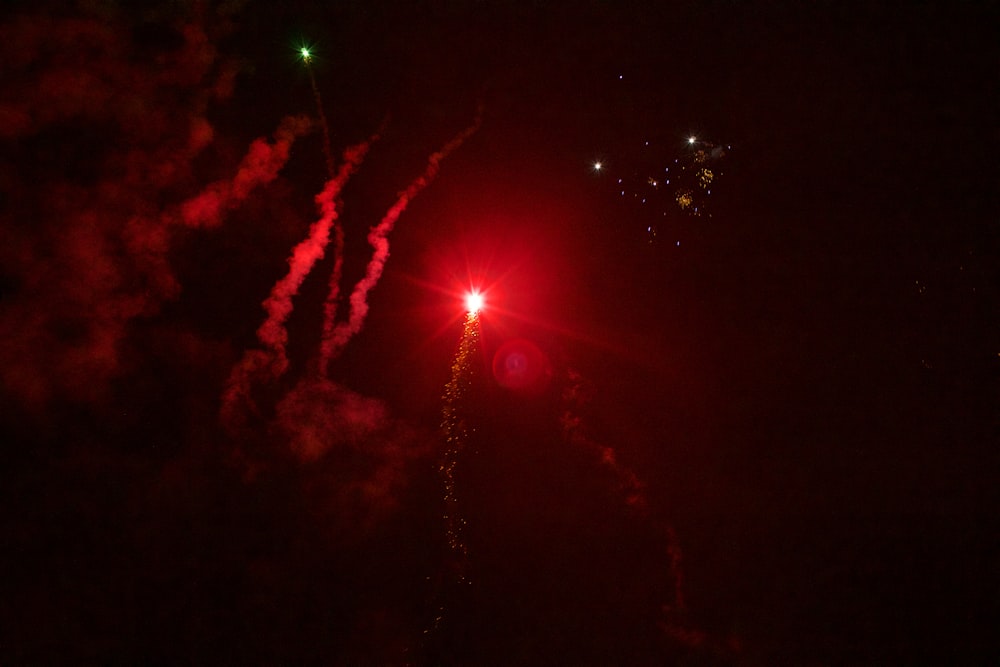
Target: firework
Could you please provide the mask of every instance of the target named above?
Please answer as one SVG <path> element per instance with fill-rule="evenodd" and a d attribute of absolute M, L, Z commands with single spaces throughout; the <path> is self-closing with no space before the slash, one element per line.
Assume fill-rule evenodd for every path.
<path fill-rule="evenodd" d="M 272 287 L 271 294 L 263 305 L 269 316 L 258 330 L 258 340 L 272 351 L 275 359 L 275 373 L 282 374 L 287 366 L 286 347 L 288 335 L 284 325 L 292 310 L 292 300 L 305 278 L 324 253 L 329 240 L 330 232 L 338 217 L 336 199 L 347 181 L 363 160 L 371 145 L 379 136 L 374 136 L 346 150 L 343 157 L 343 162 L 335 178 L 330 180 L 316 199 L 322 215 L 310 228 L 308 237 L 295 247 L 289 260 L 289 272 Z"/>
<path fill-rule="evenodd" d="M 462 512 L 457 485 L 457 472 L 461 456 L 475 428 L 470 422 L 469 395 L 478 374 L 479 367 L 476 361 L 479 355 L 481 331 L 479 314 L 483 304 L 481 295 L 471 291 L 466 298 L 466 315 L 461 339 L 451 367 L 451 377 L 444 390 L 441 429 L 444 440 L 444 454 L 438 469 L 442 479 L 443 491 L 443 518 L 448 550 L 447 565 L 444 576 L 438 580 L 434 592 L 433 617 L 428 628 L 424 630 L 425 642 L 440 632 L 446 613 L 446 589 L 463 588 L 471 583 L 468 573 L 469 551 L 464 535 L 467 522 Z"/>
<path fill-rule="evenodd" d="M 464 324 L 462 337 L 451 367 L 451 378 L 446 386 L 443 398 L 442 421 L 441 426 L 445 441 L 444 461 L 438 469 L 443 476 L 446 531 L 449 547 L 456 561 L 459 581 L 465 581 L 465 561 L 469 553 L 463 537 L 465 521 L 460 512 L 457 494 L 455 473 L 461 453 L 467 444 L 471 430 L 467 405 L 467 397 L 476 375 L 475 361 L 478 355 L 481 329 L 479 315 L 481 297 L 471 302 Z"/>
<path fill-rule="evenodd" d="M 724 146 L 689 136 L 681 147 L 674 145 L 662 146 L 656 141 L 644 140 L 635 152 L 614 162 L 619 168 L 614 171 L 601 162 L 594 162 L 591 170 L 609 185 L 616 199 L 641 215 L 641 228 L 645 230 L 647 240 L 652 243 L 658 240 L 658 234 L 665 231 L 668 223 L 673 227 L 686 218 L 711 218 L 713 208 L 710 204 L 714 188 L 719 184 L 730 146 Z"/>
<path fill-rule="evenodd" d="M 473 124 L 460 132 L 436 152 L 429 157 L 424 172 L 419 176 L 403 191 L 378 224 L 369 231 L 368 240 L 374 251 L 366 269 L 365 276 L 356 284 L 350 297 L 350 310 L 347 321 L 337 325 L 333 322 L 334 306 L 328 306 L 323 328 L 320 365 L 325 372 L 331 360 L 339 354 L 351 339 L 363 327 L 369 308 L 367 300 L 368 294 L 377 284 L 380 279 L 389 255 L 389 235 L 398 219 L 415 197 L 436 178 L 442 161 L 458 148 L 479 129 L 481 122 L 481 109 Z M 328 298 L 330 304 L 334 299 Z"/>
<path fill-rule="evenodd" d="M 300 56 L 308 72 L 323 136 L 323 147 L 329 179 L 334 179 L 335 175 L 335 165 L 332 153 L 329 128 L 323 106 L 321 94 L 311 65 L 314 58 L 314 56 L 308 47 L 304 46 L 299 49 Z"/>

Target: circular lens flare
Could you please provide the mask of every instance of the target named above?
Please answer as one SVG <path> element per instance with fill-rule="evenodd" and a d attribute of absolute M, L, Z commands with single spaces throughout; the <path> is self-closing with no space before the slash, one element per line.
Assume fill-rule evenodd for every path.
<path fill-rule="evenodd" d="M 483 296 L 478 291 L 471 291 L 466 294 L 465 301 L 466 310 L 471 314 L 477 313 L 483 308 L 484 302 Z"/>

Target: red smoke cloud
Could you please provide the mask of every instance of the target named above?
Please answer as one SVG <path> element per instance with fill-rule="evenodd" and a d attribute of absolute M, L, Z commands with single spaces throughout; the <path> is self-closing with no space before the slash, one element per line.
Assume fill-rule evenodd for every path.
<path fill-rule="evenodd" d="M 363 396 L 323 378 L 312 376 L 303 380 L 278 403 L 272 429 L 299 461 L 311 465 L 315 483 L 305 492 L 313 497 L 317 507 L 326 507 L 337 523 L 353 532 L 365 531 L 397 506 L 400 491 L 404 489 L 410 476 L 407 466 L 430 453 L 433 439 L 419 434 L 390 416 L 387 407 L 378 400 Z"/>
<path fill-rule="evenodd" d="M 291 147 L 295 140 L 312 129 L 312 121 L 303 116 L 292 116 L 284 118 L 274 136 L 274 143 L 268 143 L 263 137 L 254 141 L 233 179 L 214 182 L 198 195 L 181 205 L 181 218 L 184 224 L 195 227 L 219 225 L 223 213 L 240 205 L 255 187 L 272 182 L 288 160 Z"/>
<path fill-rule="evenodd" d="M 149 53 L 135 32 L 138 25 L 128 21 L 123 13 L 107 16 L 58 19 L 43 14 L 18 16 L 0 27 L 0 65 L 7 76 L 6 93 L 0 107 L 0 136 L 11 138 L 40 132 L 53 123 L 71 118 L 111 121 L 135 139 L 144 140 L 174 129 L 175 121 L 200 116 L 208 100 L 215 94 L 219 67 L 207 31 L 218 32 L 221 25 L 211 25 L 196 15 L 176 19 L 163 29 L 181 42 L 180 47 L 157 52 L 155 62 L 150 62 Z M 181 88 L 197 94 L 181 103 Z"/>
<path fill-rule="evenodd" d="M 168 241 L 159 205 L 163 187 L 183 188 L 189 179 L 189 160 L 204 148 L 213 131 L 203 115 L 214 93 L 219 67 L 205 31 L 214 29 L 191 16 L 164 28 L 177 38 L 175 47 L 159 54 L 155 64 L 142 56 L 134 25 L 122 17 L 84 17 L 64 21 L 41 15 L 20 15 L 0 27 L 0 64 L 5 78 L 0 113 L 0 141 L 8 158 L 0 168 L 0 185 L 16 204 L 3 209 L 0 260 L 13 284 L 0 305 L 0 333 L 6 342 L 0 353 L 0 371 L 5 389 L 25 404 L 40 408 L 54 395 L 90 402 L 103 396 L 109 379 L 119 372 L 121 343 L 130 319 L 154 312 L 162 300 L 176 295 L 178 286 L 164 259 Z"/>
<path fill-rule="evenodd" d="M 387 409 L 381 402 L 358 394 L 326 380 L 313 378 L 302 382 L 278 404 L 278 422 L 288 437 L 289 447 L 300 460 L 309 462 L 318 460 L 334 447 L 364 448 L 376 432 L 383 427 L 387 419 Z"/>
<path fill-rule="evenodd" d="M 271 142 L 255 140 L 232 181 L 212 183 L 207 190 L 183 202 L 184 195 L 197 189 L 190 163 L 212 143 L 215 132 L 205 115 L 211 103 L 232 91 L 235 63 L 219 59 L 211 42 L 229 28 L 207 13 L 194 12 L 152 27 L 162 39 L 150 41 L 144 31 L 151 25 L 125 12 L 65 19 L 23 13 L 0 26 L 0 66 L 5 74 L 0 106 L 0 144 L 9 158 L 0 168 L 0 186 L 11 203 L 0 212 L 0 257 L 8 284 L 0 308 L 0 333 L 6 342 L 0 354 L 0 378 L 6 391 L 23 403 L 41 409 L 54 396 L 92 403 L 104 397 L 110 380 L 120 374 L 128 327 L 135 318 L 155 314 L 164 300 L 175 298 L 181 289 L 168 257 L 174 225 L 215 226 L 254 189 L 272 180 L 288 158 L 291 143 L 310 126 L 303 118 L 285 118 Z"/>

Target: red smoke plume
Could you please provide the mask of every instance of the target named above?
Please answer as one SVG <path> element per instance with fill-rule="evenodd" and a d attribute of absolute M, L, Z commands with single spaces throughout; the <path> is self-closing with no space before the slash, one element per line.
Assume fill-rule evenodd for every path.
<path fill-rule="evenodd" d="M 346 528 L 351 535 L 365 532 L 397 506 L 399 493 L 405 487 L 410 474 L 406 467 L 429 453 L 434 439 L 420 434 L 389 415 L 387 407 L 380 401 L 359 394 L 325 379 L 312 375 L 303 380 L 278 403 L 272 431 L 282 439 L 300 462 L 309 464 L 316 483 L 304 490 L 316 507 L 325 507 L 337 528 Z"/>
<path fill-rule="evenodd" d="M 292 299 L 297 292 L 303 281 L 317 261 L 322 258 L 329 240 L 330 232 L 338 217 L 336 200 L 347 181 L 363 160 L 371 145 L 379 136 L 374 136 L 344 151 L 342 164 L 335 178 L 329 181 L 316 199 L 322 215 L 310 228 L 308 237 L 295 247 L 289 260 L 289 273 L 275 284 L 270 295 L 263 304 L 268 316 L 257 332 L 260 342 L 268 348 L 274 356 L 273 367 L 275 373 L 279 375 L 285 371 L 288 363 L 286 354 L 287 332 L 284 325 L 292 309 Z"/>
<path fill-rule="evenodd" d="M 153 315 L 165 299 L 175 298 L 181 289 L 168 258 L 173 223 L 218 224 L 220 215 L 237 204 L 251 189 L 272 179 L 287 157 L 289 144 L 306 128 L 300 119 L 283 122 L 273 145 L 258 140 L 232 183 L 217 183 L 182 206 L 177 194 L 192 191 L 191 161 L 211 143 L 214 132 L 205 115 L 211 102 L 231 92 L 235 64 L 218 60 L 212 41 L 226 26 L 212 23 L 209 13 L 193 12 L 155 26 L 168 38 L 150 45 L 143 37 L 143 15 L 118 12 L 88 16 L 85 9 L 71 20 L 23 13 L 0 25 L 0 67 L 4 72 L 3 94 L 0 98 L 0 144 L 7 158 L 0 166 L 0 185 L 5 193 L 18 193 L 0 213 L 0 258 L 8 285 L 0 309 L 0 331 L 5 343 L 0 354 L 0 384 L 23 404 L 41 408 L 55 396 L 93 403 L 104 396 L 109 380 L 119 374 L 128 325 L 135 317 Z"/>
<path fill-rule="evenodd" d="M 355 286 L 350 298 L 350 311 L 348 321 L 334 327 L 332 316 L 325 320 L 321 349 L 320 368 L 325 373 L 331 359 L 338 355 L 350 340 L 363 326 L 368 310 L 367 295 L 378 283 L 389 255 L 388 237 L 401 214 L 405 211 L 412 199 L 434 180 L 439 171 L 441 161 L 462 145 L 481 126 L 482 116 L 480 109 L 472 125 L 462 131 L 429 157 L 425 171 L 404 190 L 379 223 L 369 232 L 368 240 L 374 251 L 364 276 Z"/>
<path fill-rule="evenodd" d="M 334 242 L 336 250 L 334 265 L 329 282 L 328 293 L 324 303 L 322 339 L 320 345 L 319 374 L 325 377 L 329 372 L 329 366 L 332 356 L 332 342 L 335 329 L 335 319 L 340 297 L 340 284 L 342 277 L 344 260 L 343 256 L 344 240 L 344 234 L 342 225 L 337 225 L 334 230 L 335 237 Z"/>
<path fill-rule="evenodd" d="M 596 442 L 586 435 L 581 416 L 582 408 L 592 399 L 592 390 L 581 374 L 573 370 L 567 370 L 567 382 L 562 395 L 563 413 L 561 421 L 564 438 L 572 444 L 590 449 L 598 455 L 603 466 L 612 472 L 624 497 L 625 503 L 636 516 L 644 520 L 651 520 L 649 503 L 644 490 L 644 484 L 630 468 L 619 462 L 614 448 Z M 664 605 L 664 610 L 674 613 L 684 612 L 685 606 L 681 560 L 681 552 L 674 529 L 667 523 L 664 530 L 667 545 L 668 569 L 673 586 L 673 601 Z"/>
<path fill-rule="evenodd" d="M 288 159 L 291 147 L 295 140 L 310 130 L 313 123 L 305 116 L 290 116 L 283 119 L 275 133 L 273 143 L 269 143 L 261 137 L 252 143 L 247 154 L 243 159 L 234 178 L 227 181 L 218 181 L 210 185 L 201 193 L 181 205 L 181 217 L 184 224 L 194 227 L 209 227 L 219 225 L 223 212 L 233 209 L 243 202 L 254 188 L 272 182 Z"/>
<path fill-rule="evenodd" d="M 598 455 L 603 466 L 612 472 L 618 483 L 626 504 L 636 517 L 651 523 L 662 531 L 667 561 L 667 570 L 673 590 L 673 599 L 661 604 L 661 617 L 657 624 L 664 634 L 682 646 L 695 649 L 706 648 L 717 655 L 730 658 L 741 651 L 740 639 L 734 635 L 721 640 L 692 625 L 687 613 L 683 579 L 682 552 L 676 532 L 670 523 L 655 522 L 644 489 L 644 485 L 635 472 L 619 461 L 614 448 L 597 443 L 586 434 L 580 415 L 583 407 L 592 399 L 592 390 L 579 373 L 570 369 L 562 396 L 563 414 L 561 421 L 564 437 L 569 443 L 589 449 Z"/>
<path fill-rule="evenodd" d="M 293 308 L 292 300 L 305 278 L 319 259 L 323 257 L 332 228 L 338 239 L 336 263 L 341 263 L 342 232 L 338 223 L 337 198 L 348 180 L 364 159 L 372 143 L 378 139 L 377 134 L 364 141 L 346 149 L 342 157 L 343 162 L 335 177 L 327 182 L 323 190 L 315 199 L 320 211 L 320 218 L 311 225 L 308 236 L 294 248 L 290 257 L 288 273 L 274 285 L 269 296 L 262 304 L 268 315 L 256 334 L 266 350 L 248 350 L 241 361 L 233 368 L 223 393 L 219 418 L 228 429 L 234 430 L 241 426 L 247 413 L 255 409 L 251 395 L 252 385 L 267 378 L 277 378 L 287 370 L 288 362 L 286 350 L 288 335 L 285 324 Z"/>

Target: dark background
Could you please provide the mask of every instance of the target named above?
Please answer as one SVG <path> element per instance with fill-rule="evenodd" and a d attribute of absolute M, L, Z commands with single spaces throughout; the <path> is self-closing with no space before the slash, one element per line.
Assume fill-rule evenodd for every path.
<path fill-rule="evenodd" d="M 0 661 L 7 664 L 984 664 L 997 655 L 998 230 L 996 219 L 997 84 L 996 3 L 718 3 L 657 3 L 164 3 L 140 10 L 109 3 L 17 3 L 2 10 L 0 328 L 2 343 Z M 338 394 L 302 386 L 317 345 L 330 259 L 319 262 L 299 293 L 290 319 L 289 374 L 258 388 L 250 431 L 235 435 L 219 425 L 220 394 L 263 319 L 262 302 L 316 215 L 312 200 L 326 178 L 320 131 L 298 139 L 282 172 L 206 230 L 166 224 L 165 212 L 235 170 L 251 141 L 271 135 L 286 114 L 316 114 L 309 74 L 295 51 L 309 43 L 335 155 L 386 123 L 382 138 L 343 193 L 346 286 L 360 278 L 370 253 L 363 237 L 436 150 L 484 109 L 482 125 L 399 219 L 366 325 L 331 368 Z M 470 588 L 453 590 L 442 514 L 440 407 L 461 333 L 461 294 L 471 283 L 488 289 L 476 388 L 464 401 L 476 428 L 461 456 L 457 488 L 468 526 Z M 613 178 L 692 156 L 687 136 L 727 147 L 704 216 L 684 215 L 667 195 L 644 207 L 624 203 Z M 544 355 L 549 380 L 531 391 L 505 390 L 489 372 L 494 352 L 514 339 L 530 340 Z M 565 392 L 581 378 L 588 399 L 573 407 L 586 437 L 567 437 Z M 319 460 L 302 460 L 290 444 L 311 428 L 325 435 Z M 679 546 L 686 608 L 677 610 L 667 551 Z M 345 404 L 367 406 L 360 435 L 340 437 Z M 211 141 L 185 157 L 191 118 L 212 126 Z M 164 232 L 132 244 L 135 217 Z M 297 423 L 282 406 L 305 395 Z M 442 628 L 426 634 L 438 605 L 445 609 Z M 601 463 L 602 446 L 614 450 L 617 466 Z M 646 510 L 628 505 L 637 487 Z"/>

